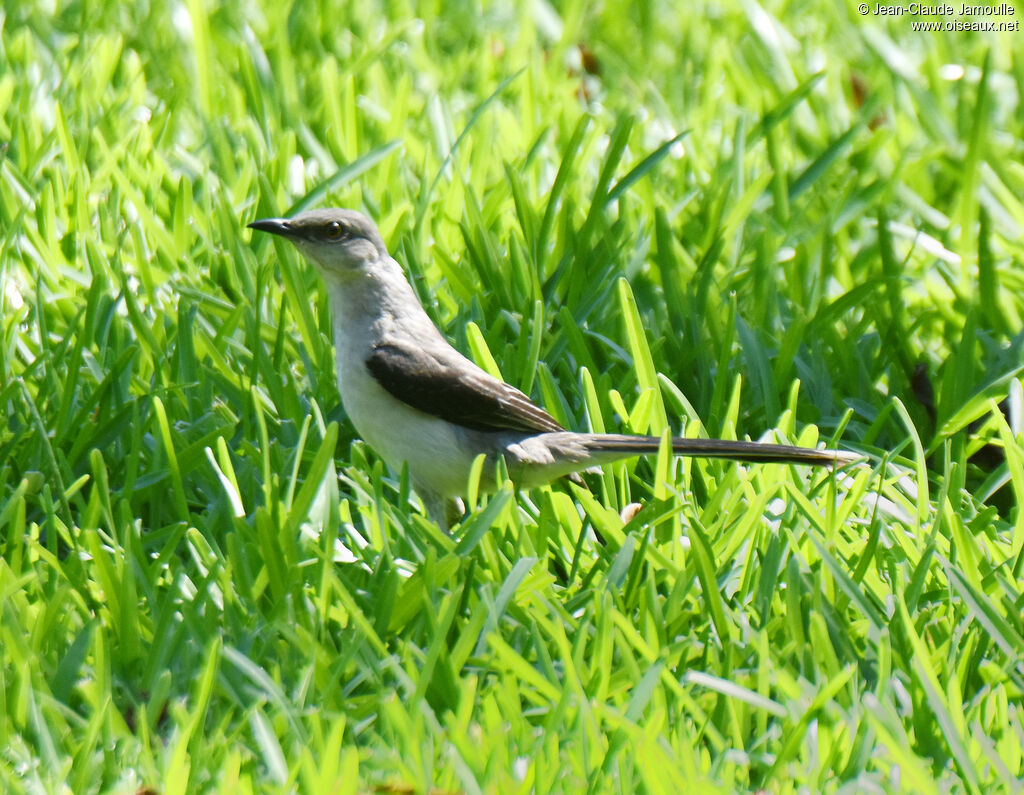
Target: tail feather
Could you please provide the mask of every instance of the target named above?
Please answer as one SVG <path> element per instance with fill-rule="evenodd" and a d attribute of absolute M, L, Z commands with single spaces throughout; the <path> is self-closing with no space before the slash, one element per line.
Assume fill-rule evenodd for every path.
<path fill-rule="evenodd" d="M 727 459 L 753 463 L 791 463 L 820 466 L 840 466 L 861 458 L 855 454 L 841 451 L 806 448 L 772 443 L 711 439 L 673 437 L 671 441 L 674 454 L 683 456 Z M 656 453 L 661 441 L 659 437 L 612 434 L 595 434 L 588 437 L 585 446 L 591 453 L 598 454 L 606 453 L 614 455 L 638 455 Z"/>
<path fill-rule="evenodd" d="M 562 476 L 631 456 L 657 454 L 661 441 L 659 437 L 612 434 L 585 434 L 563 431 L 540 434 L 517 439 L 502 450 L 512 476 L 527 488 L 543 484 Z M 753 463 L 787 463 L 831 467 L 838 467 L 859 459 L 858 455 L 840 451 L 814 449 L 769 443 L 712 439 L 676 438 L 671 439 L 674 454 L 682 456 L 729 459 Z"/>

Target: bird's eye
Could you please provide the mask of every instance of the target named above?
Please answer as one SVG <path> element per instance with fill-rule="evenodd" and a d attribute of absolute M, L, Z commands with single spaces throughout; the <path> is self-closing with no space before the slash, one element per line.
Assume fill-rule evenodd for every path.
<path fill-rule="evenodd" d="M 345 231 L 341 224 L 337 221 L 333 221 L 326 226 L 324 234 L 325 238 L 330 241 L 337 241 L 341 239 L 345 236 Z"/>

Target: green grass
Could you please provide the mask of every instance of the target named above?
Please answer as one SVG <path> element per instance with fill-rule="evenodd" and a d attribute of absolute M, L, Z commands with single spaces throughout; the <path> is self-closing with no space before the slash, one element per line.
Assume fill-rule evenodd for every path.
<path fill-rule="evenodd" d="M 911 34 L 908 19 L 863 17 L 843 4 L 456 4 L 188 3 L 4 3 L 0 15 L 0 788 L 7 792 L 550 792 L 810 791 L 1019 792 L 1024 771 L 1024 449 L 1021 445 L 1024 185 L 1023 34 Z M 839 474 L 666 458 L 620 463 L 577 484 L 481 498 L 452 538 L 427 521 L 403 474 L 390 472 L 355 436 L 338 402 L 326 304 L 315 275 L 289 248 L 249 236 L 248 220 L 310 205 L 360 207 L 373 216 L 432 314 L 458 347 L 530 393 L 570 428 L 768 437 L 868 451 L 871 464 Z M 592 51 L 601 75 L 581 74 L 578 43 Z M 636 500 L 645 508 L 624 526 L 618 510 Z"/>

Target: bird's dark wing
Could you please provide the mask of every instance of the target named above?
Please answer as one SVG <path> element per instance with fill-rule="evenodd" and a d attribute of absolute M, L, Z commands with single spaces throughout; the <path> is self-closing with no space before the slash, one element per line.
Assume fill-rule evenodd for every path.
<path fill-rule="evenodd" d="M 471 429 L 485 431 L 513 430 L 531 433 L 564 431 L 557 421 L 518 390 L 492 377 L 465 360 L 453 349 L 446 347 L 416 348 L 400 343 L 378 343 L 364 363 L 378 383 L 395 398 L 423 412 Z"/>

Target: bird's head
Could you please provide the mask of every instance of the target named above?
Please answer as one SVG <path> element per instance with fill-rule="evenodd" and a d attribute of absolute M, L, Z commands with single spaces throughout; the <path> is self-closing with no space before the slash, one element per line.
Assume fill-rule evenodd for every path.
<path fill-rule="evenodd" d="M 325 277 L 333 276 L 342 278 L 364 271 L 388 255 L 385 245 L 374 223 L 363 214 L 352 210 L 334 208 L 305 211 L 290 218 L 269 218 L 257 220 L 249 224 L 250 228 L 278 235 L 289 240 L 320 269 Z"/>

